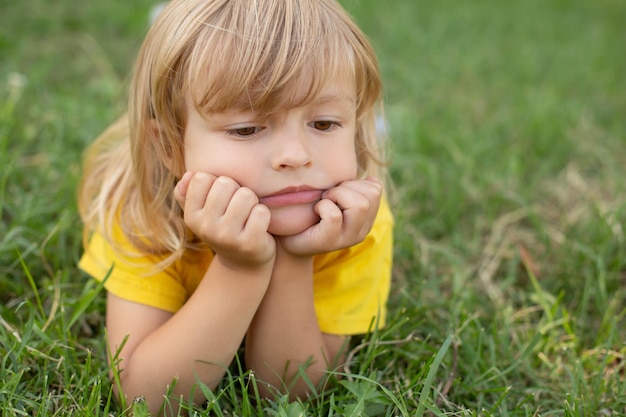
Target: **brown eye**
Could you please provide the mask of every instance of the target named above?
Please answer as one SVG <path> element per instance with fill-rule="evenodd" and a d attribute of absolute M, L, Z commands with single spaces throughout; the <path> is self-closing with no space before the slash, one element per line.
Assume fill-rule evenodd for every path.
<path fill-rule="evenodd" d="M 249 126 L 251 127 L 244 127 L 236 129 L 233 130 L 234 133 L 239 136 L 249 136 L 253 135 L 258 132 L 258 128 L 253 126 Z"/>
<path fill-rule="evenodd" d="M 323 131 L 327 131 L 331 129 L 332 127 L 336 125 L 336 123 L 331 121 L 327 121 L 321 120 L 323 121 L 316 121 L 312 123 L 313 127 L 318 130 Z"/>

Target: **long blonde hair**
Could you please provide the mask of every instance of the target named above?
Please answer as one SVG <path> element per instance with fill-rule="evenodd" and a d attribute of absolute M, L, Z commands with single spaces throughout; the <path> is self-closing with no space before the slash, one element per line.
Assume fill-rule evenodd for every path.
<path fill-rule="evenodd" d="M 164 10 L 149 31 L 138 55 L 129 92 L 128 113 L 106 130 L 89 148 L 85 158 L 83 176 L 79 192 L 79 210 L 85 226 L 84 238 L 86 243 L 92 231 L 99 231 L 115 248 L 114 228 L 118 226 L 140 254 L 154 254 L 162 257 L 161 268 L 180 258 L 185 249 L 197 247 L 184 224 L 180 209 L 173 197 L 173 187 L 184 172 L 183 142 L 186 119 L 185 95 L 190 93 L 195 107 L 206 112 L 218 112 L 235 107 L 270 113 L 290 104 L 294 93 L 303 80 L 309 81 L 309 92 L 303 103 L 314 98 L 324 84 L 339 74 L 346 74 L 355 82 L 357 95 L 357 133 L 355 138 L 359 175 L 386 179 L 382 141 L 376 134 L 375 120 L 380 107 L 382 85 L 376 57 L 370 43 L 342 8 L 333 0 L 172 0 Z"/>

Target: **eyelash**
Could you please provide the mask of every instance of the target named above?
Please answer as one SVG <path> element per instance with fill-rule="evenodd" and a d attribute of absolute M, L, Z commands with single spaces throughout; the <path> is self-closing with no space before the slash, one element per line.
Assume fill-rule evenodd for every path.
<path fill-rule="evenodd" d="M 341 124 L 337 122 L 330 120 L 319 120 L 311 123 L 312 127 L 319 131 L 326 132 L 330 131 L 335 128 L 341 127 Z M 328 124 L 328 127 L 324 129 L 320 129 L 314 125 L 319 124 L 319 123 Z"/>
<path fill-rule="evenodd" d="M 244 127 L 227 130 L 226 133 L 240 138 L 249 138 L 254 136 L 258 133 L 264 129 L 264 128 L 256 126 L 248 126 Z M 242 131 L 251 131 L 250 130 L 253 132 L 249 133 L 243 133 L 242 135 Z"/>
<path fill-rule="evenodd" d="M 263 127 L 253 126 L 240 127 L 242 128 L 231 129 L 226 131 L 227 134 L 241 138 L 250 138 L 254 136 L 266 128 Z M 341 124 L 337 122 L 329 120 L 318 120 L 310 123 L 309 126 L 319 131 L 324 132 L 328 132 L 334 129 L 334 128 L 341 127 Z M 315 126 L 319 124 L 329 125 L 325 128 L 320 128 L 319 126 Z"/>

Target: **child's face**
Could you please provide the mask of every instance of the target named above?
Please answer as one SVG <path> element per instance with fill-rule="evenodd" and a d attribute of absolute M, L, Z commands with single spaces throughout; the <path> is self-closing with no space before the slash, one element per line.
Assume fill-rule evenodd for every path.
<path fill-rule="evenodd" d="M 188 117 L 184 140 L 185 144 L 185 169 L 194 172 L 202 171 L 218 176 L 229 176 L 242 186 L 250 188 L 271 211 L 270 233 L 284 236 L 298 234 L 320 221 L 313 209 L 323 191 L 335 186 L 344 181 L 355 179 L 357 174 L 357 163 L 355 149 L 356 119 L 356 93 L 350 82 L 331 82 L 324 88 L 316 99 L 301 107 L 289 108 L 263 120 L 253 111 L 231 111 L 202 117 L 193 107 L 188 98 Z"/>

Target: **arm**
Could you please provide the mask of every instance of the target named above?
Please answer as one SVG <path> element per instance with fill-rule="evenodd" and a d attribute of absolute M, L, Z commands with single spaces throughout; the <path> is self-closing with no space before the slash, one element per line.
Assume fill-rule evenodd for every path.
<path fill-rule="evenodd" d="M 175 395 L 188 396 L 198 379 L 213 389 L 223 375 L 238 348 L 267 289 L 273 268 L 275 253 L 275 241 L 267 232 L 269 212 L 250 191 L 241 188 L 231 180 L 220 180 L 206 173 L 185 179 L 182 187 L 177 188 L 175 195 L 185 210 L 185 222 L 196 234 L 213 248 L 215 256 L 198 288 L 181 309 L 174 314 L 109 296 L 107 308 L 107 324 L 110 348 L 114 355 L 120 348 L 118 365 L 123 395 L 131 399 L 143 395 L 151 411 L 156 414 L 161 406 L 169 384 L 176 378 Z M 202 400 L 196 392 L 196 400 Z"/>
<path fill-rule="evenodd" d="M 109 347 L 113 356 L 123 344 L 118 359 L 118 367 L 123 394 L 129 400 L 143 395 L 152 413 L 156 415 L 162 403 L 169 385 L 176 379 L 174 395 L 187 397 L 196 383 L 200 380 L 212 389 L 217 385 L 235 354 L 265 292 L 272 267 L 261 268 L 254 273 L 240 273 L 229 270 L 220 263 L 219 259 L 215 259 L 196 291 L 180 311 L 174 314 L 109 295 L 107 301 L 107 328 Z M 196 401 L 203 400 L 196 391 Z"/>
<path fill-rule="evenodd" d="M 300 366 L 309 365 L 304 367 L 307 376 L 316 387 L 325 376 L 327 370 L 336 368 L 342 361 L 345 355 L 346 337 L 322 333 L 318 325 L 313 300 L 313 270 L 311 257 L 294 257 L 279 248 L 269 287 L 252 323 L 246 339 L 246 365 L 255 371 L 261 380 L 294 396 L 303 396 L 308 390 L 306 382 L 301 378 L 297 378 L 297 373 Z M 262 385 L 258 387 L 264 395 L 272 394 L 269 388 Z"/>
<path fill-rule="evenodd" d="M 249 330 L 246 340 L 246 364 L 257 372 L 262 380 L 295 396 L 302 396 L 309 390 L 303 378 L 296 378 L 299 366 L 310 365 L 304 369 L 311 382 L 317 386 L 327 373 L 344 361 L 347 344 L 347 337 L 322 333 L 318 324 L 314 305 L 313 282 L 313 255 L 351 246 L 363 240 L 369 231 L 375 219 L 383 187 L 376 181 L 363 180 L 346 182 L 328 191 L 315 208 L 321 219 L 319 223 L 297 236 L 282 238 L 278 242 L 276 259 L 269 287 Z M 268 389 L 261 387 L 266 394 Z"/>

